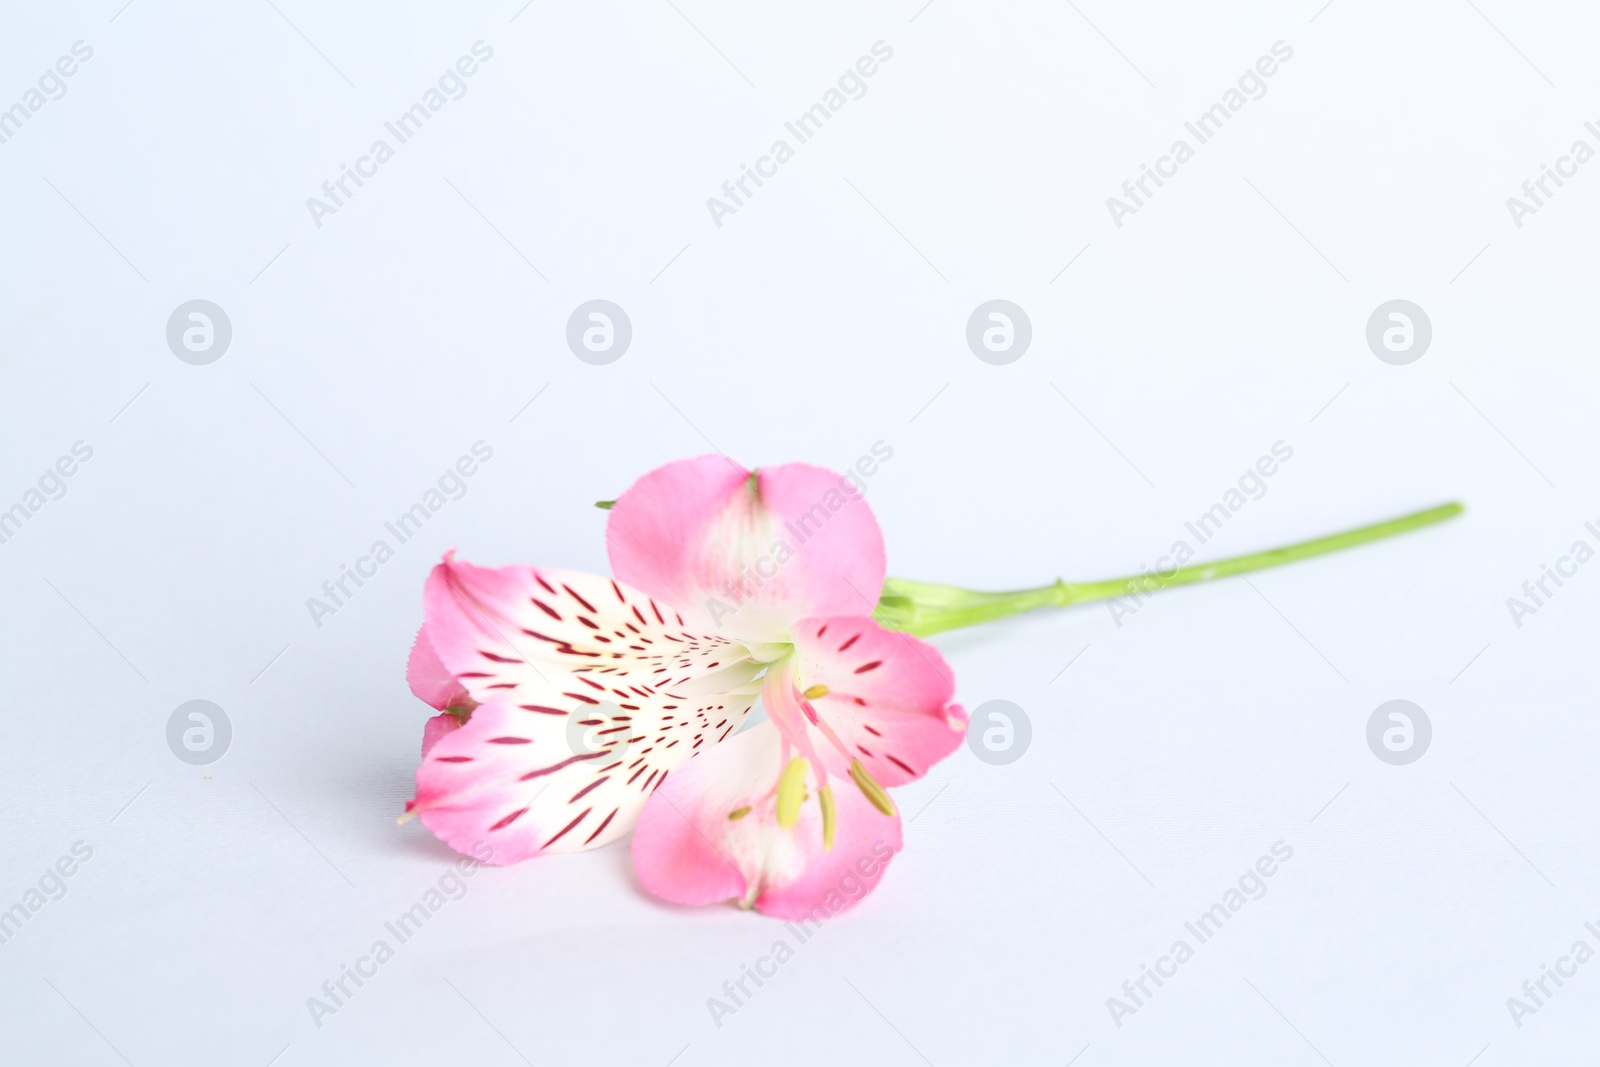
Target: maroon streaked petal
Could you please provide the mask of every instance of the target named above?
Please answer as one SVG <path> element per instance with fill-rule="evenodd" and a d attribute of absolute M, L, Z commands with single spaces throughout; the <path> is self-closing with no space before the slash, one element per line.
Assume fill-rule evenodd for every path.
<path fill-rule="evenodd" d="M 590 835 L 585 840 L 584 844 L 588 845 L 606 829 L 618 813 L 618 809 L 613 809 Z"/>
<path fill-rule="evenodd" d="M 526 806 L 511 813 L 489 827 L 490 832 L 503 829 L 511 824 L 527 812 L 530 809 Z"/>
<path fill-rule="evenodd" d="M 593 807 L 586 809 L 572 820 L 551 838 L 545 842 L 543 848 L 547 849 L 553 844 L 564 836 L 580 823 L 584 818 L 592 812 Z"/>
<path fill-rule="evenodd" d="M 598 846 L 630 831 L 644 800 L 640 787 L 654 788 L 668 771 L 694 754 L 687 744 L 666 748 L 679 721 L 702 723 L 712 716 L 734 729 L 747 715 L 754 698 L 721 694 L 691 700 L 674 694 L 677 688 L 724 669 L 745 653 L 742 647 L 712 633 L 697 634 L 671 624 L 672 613 L 618 580 L 566 571 L 540 571 L 530 567 L 480 568 L 450 558 L 432 572 L 425 597 L 426 629 L 444 670 L 455 677 L 477 705 L 470 720 L 436 741 L 418 771 L 417 795 L 411 807 L 430 830 L 464 853 L 493 830 L 496 864 L 531 856 Z M 601 827 L 593 817 L 568 830 L 576 797 L 596 816 L 612 816 Z M 584 729 L 597 752 L 573 754 L 568 728 Z M 611 643 L 609 635 L 637 635 Z"/>

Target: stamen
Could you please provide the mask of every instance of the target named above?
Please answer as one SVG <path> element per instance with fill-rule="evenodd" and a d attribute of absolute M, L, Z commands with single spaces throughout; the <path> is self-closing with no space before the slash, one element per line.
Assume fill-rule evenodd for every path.
<path fill-rule="evenodd" d="M 791 829 L 798 821 L 802 797 L 805 791 L 805 780 L 810 768 L 809 761 L 802 757 L 795 757 L 784 769 L 779 780 L 776 802 L 776 817 L 780 828 Z"/>
<path fill-rule="evenodd" d="M 825 851 L 831 851 L 835 840 L 836 822 L 836 810 L 831 786 L 825 785 L 819 789 L 818 797 L 822 812 L 823 828 L 823 846 Z"/>
<path fill-rule="evenodd" d="M 830 691 L 828 687 L 819 683 L 811 686 L 803 690 L 802 695 L 808 700 L 814 700 L 822 698 L 828 695 Z"/>
<path fill-rule="evenodd" d="M 728 821 L 736 821 L 748 815 L 752 809 L 750 806 L 743 806 L 730 812 L 728 816 Z"/>
<path fill-rule="evenodd" d="M 894 816 L 896 812 L 895 806 L 884 789 L 872 777 L 860 760 L 852 760 L 850 767 L 850 775 L 860 790 L 878 811 L 887 816 Z"/>

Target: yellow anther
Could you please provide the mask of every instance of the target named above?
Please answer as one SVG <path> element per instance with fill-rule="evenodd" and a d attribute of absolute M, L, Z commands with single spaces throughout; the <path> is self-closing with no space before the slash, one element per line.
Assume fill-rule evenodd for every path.
<path fill-rule="evenodd" d="M 728 816 L 729 821 L 736 821 L 748 815 L 752 809 L 750 806 L 743 806 L 730 812 Z"/>
<path fill-rule="evenodd" d="M 815 700 L 827 696 L 830 692 L 828 687 L 819 683 L 806 688 L 801 695 L 808 700 Z"/>
<path fill-rule="evenodd" d="M 818 797 L 822 812 L 823 828 L 823 845 L 825 851 L 831 851 L 835 840 L 836 824 L 836 811 L 831 785 L 824 785 L 819 790 Z"/>
<path fill-rule="evenodd" d="M 860 760 L 853 760 L 850 766 L 850 776 L 861 791 L 877 810 L 888 816 L 894 816 L 896 812 L 895 806 L 884 789 L 872 777 Z"/>
<path fill-rule="evenodd" d="M 777 789 L 776 804 L 776 816 L 779 826 L 785 829 L 792 828 L 798 821 L 803 796 L 805 792 L 805 780 L 809 770 L 809 763 L 804 757 L 796 757 L 790 761 L 781 774 Z"/>

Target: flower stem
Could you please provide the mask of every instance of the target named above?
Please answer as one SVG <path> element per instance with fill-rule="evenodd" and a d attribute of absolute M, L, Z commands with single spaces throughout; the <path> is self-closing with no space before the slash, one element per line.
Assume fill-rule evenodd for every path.
<path fill-rule="evenodd" d="M 1383 539 L 1448 520 L 1465 510 L 1460 503 L 1454 502 L 1362 527 L 1277 548 L 1179 568 L 1169 572 L 1142 573 L 1115 579 L 1077 583 L 1057 582 L 1040 588 L 992 593 L 893 578 L 887 580 L 874 616 L 884 627 L 923 636 L 992 621 L 1045 607 L 1063 607 L 1237 575 L 1298 561 Z"/>

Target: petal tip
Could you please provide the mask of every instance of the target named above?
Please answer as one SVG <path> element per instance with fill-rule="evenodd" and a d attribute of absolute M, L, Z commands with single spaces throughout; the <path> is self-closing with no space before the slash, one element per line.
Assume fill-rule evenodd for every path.
<path fill-rule="evenodd" d="M 946 722 L 954 732 L 964 733 L 968 727 L 969 717 L 963 706 L 956 704 L 952 704 L 945 709 Z"/>

